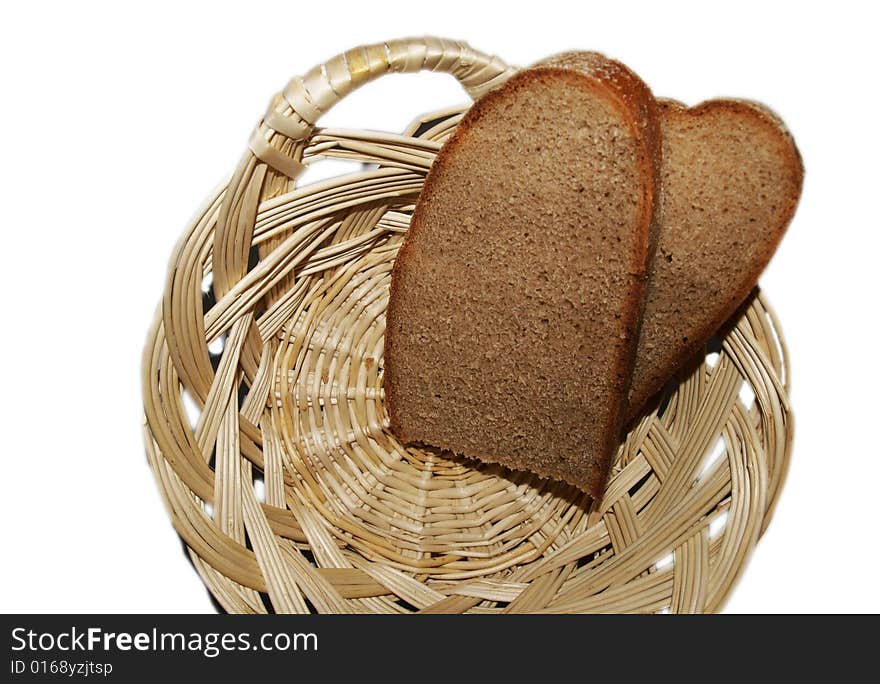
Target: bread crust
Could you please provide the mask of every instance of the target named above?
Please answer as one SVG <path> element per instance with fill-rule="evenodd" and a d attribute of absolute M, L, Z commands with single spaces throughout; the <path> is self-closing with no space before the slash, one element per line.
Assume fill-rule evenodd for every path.
<path fill-rule="evenodd" d="M 804 171 L 801 155 L 789 131 L 779 116 L 763 104 L 742 99 L 712 99 L 689 108 L 676 100 L 660 99 L 658 103 L 663 126 L 678 122 L 696 122 L 721 114 L 758 127 L 774 138 L 782 153 L 779 160 L 786 176 L 792 180 L 793 192 L 782 199 L 782 207 L 776 222 L 770 226 L 760 226 L 755 239 L 761 243 L 762 250 L 744 266 L 742 278 L 719 305 L 711 309 L 708 315 L 695 327 L 662 367 L 654 367 L 646 377 L 634 377 L 629 394 L 626 422 L 631 424 L 671 378 L 701 351 L 710 338 L 726 323 L 753 291 L 760 275 L 767 266 L 793 217 L 801 194 Z M 637 369 L 648 353 L 641 340 L 637 355 Z M 659 241 L 664 242 L 665 231 L 674 229 L 661 223 Z M 652 277 L 648 288 L 661 286 Z M 668 137 L 664 144 L 674 144 Z"/>
<path fill-rule="evenodd" d="M 411 440 L 400 418 L 394 371 L 395 340 L 393 332 L 402 313 L 398 288 L 413 260 L 412 250 L 420 232 L 424 230 L 423 209 L 437 191 L 438 179 L 448 159 L 455 157 L 460 146 L 466 144 L 469 132 L 480 118 L 503 104 L 507 96 L 535 79 L 548 77 L 576 81 L 578 85 L 591 88 L 612 103 L 622 115 L 639 146 L 637 157 L 643 192 L 642 213 L 633 238 L 645 249 L 632 251 L 632 263 L 627 264 L 630 273 L 636 277 L 638 285 L 630 291 L 622 316 L 622 323 L 629 341 L 627 354 L 618 359 L 617 376 L 629 379 L 634 364 L 650 264 L 653 257 L 658 231 L 657 215 L 661 156 L 659 111 L 649 88 L 624 65 L 596 53 L 568 53 L 555 56 L 517 74 L 498 89 L 483 96 L 465 115 L 454 134 L 441 149 L 428 176 L 411 221 L 408 235 L 401 247 L 392 269 L 385 339 L 385 402 L 392 430 L 404 443 Z M 610 413 L 613 423 L 608 429 L 604 453 L 599 456 L 600 465 L 588 482 L 571 482 L 599 499 L 605 486 L 612 456 L 618 442 L 624 417 L 625 400 L 629 382 L 620 385 L 616 396 L 609 399 L 618 405 Z M 498 461 L 491 454 L 465 454 L 483 460 Z M 541 475 L 559 477 L 559 474 L 542 472 Z"/>

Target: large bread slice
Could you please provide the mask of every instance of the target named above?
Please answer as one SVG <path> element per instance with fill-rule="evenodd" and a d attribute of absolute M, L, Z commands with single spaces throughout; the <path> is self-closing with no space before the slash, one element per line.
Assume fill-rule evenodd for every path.
<path fill-rule="evenodd" d="M 795 211 L 803 182 L 803 166 L 792 138 L 778 117 L 762 106 L 739 100 L 712 100 L 689 109 L 675 101 L 660 101 L 663 146 L 659 236 L 650 278 L 635 367 L 629 393 L 628 420 L 636 417 L 648 400 L 658 392 L 673 374 L 699 350 L 745 300 L 774 252 Z"/>
<path fill-rule="evenodd" d="M 659 121 L 655 102 L 647 86 L 624 66 L 595 53 L 566 53 L 521 72 L 475 103 L 443 148 L 429 174 L 392 273 L 385 343 L 385 393 L 392 429 L 402 441 L 426 443 L 464 455 L 563 480 L 599 496 L 618 437 L 635 350 L 652 247 L 659 166 Z"/>

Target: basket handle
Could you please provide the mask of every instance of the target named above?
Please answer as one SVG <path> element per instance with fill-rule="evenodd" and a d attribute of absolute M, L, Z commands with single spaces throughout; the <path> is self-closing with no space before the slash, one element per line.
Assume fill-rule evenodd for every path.
<path fill-rule="evenodd" d="M 448 73 L 454 76 L 473 99 L 506 81 L 516 70 L 497 57 L 485 54 L 460 41 L 431 37 L 395 40 L 364 46 L 347 51 L 312 69 L 303 76 L 293 78 L 273 100 L 266 114 L 255 130 L 250 142 L 250 149 L 258 159 L 292 179 L 296 177 L 305 169 L 300 162 L 302 147 L 320 117 L 344 97 L 358 88 L 388 73 L 410 73 L 425 70 Z M 282 150 L 278 145 L 277 134 L 294 142 L 293 149 Z"/>

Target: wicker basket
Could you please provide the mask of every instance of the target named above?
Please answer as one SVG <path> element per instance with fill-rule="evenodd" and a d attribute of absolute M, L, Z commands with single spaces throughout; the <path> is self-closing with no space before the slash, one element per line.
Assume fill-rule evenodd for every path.
<path fill-rule="evenodd" d="M 708 612 L 719 611 L 768 521 L 786 472 L 791 440 L 786 355 L 775 317 L 758 294 L 696 368 L 679 378 L 658 410 L 642 418 L 622 444 L 601 505 L 573 488 L 527 474 L 471 462 L 435 450 L 402 446 L 388 430 L 382 391 L 384 318 L 391 267 L 429 166 L 463 114 L 460 107 L 422 117 L 401 134 L 315 128 L 319 116 L 355 88 L 385 73 L 430 70 L 452 73 L 473 97 L 505 81 L 512 68 L 459 42 L 429 38 L 391 42 L 352 50 L 293 80 L 274 100 L 231 179 L 208 200 L 173 254 L 160 311 L 148 339 L 143 370 L 146 448 L 169 514 L 206 586 L 225 610 L 236 613 L 295 612 L 395 613 L 422 612 Z M 365 170 L 297 189 L 294 178 L 320 158 L 358 160 Z"/>

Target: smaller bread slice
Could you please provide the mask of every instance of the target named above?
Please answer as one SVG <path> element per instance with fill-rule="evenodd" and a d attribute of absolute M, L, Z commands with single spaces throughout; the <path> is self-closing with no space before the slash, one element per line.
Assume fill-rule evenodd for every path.
<path fill-rule="evenodd" d="M 803 165 L 794 141 L 781 120 L 766 107 L 747 101 L 725 99 L 708 101 L 691 108 L 667 99 L 660 102 L 663 145 L 659 235 L 651 272 L 636 361 L 629 392 L 627 418 L 633 420 L 667 381 L 692 358 L 747 298 L 776 249 L 794 213 L 803 186 Z"/>
<path fill-rule="evenodd" d="M 525 70 L 475 103 L 439 154 L 429 174 L 392 272 L 385 342 L 385 393 L 392 431 L 404 442 L 420 442 L 470 457 L 566 481 L 600 496 L 619 437 L 623 406 L 632 369 L 653 240 L 659 161 L 659 124 L 655 101 L 646 85 L 624 66 L 595 53 L 566 53 Z"/>

